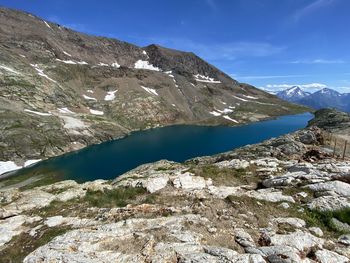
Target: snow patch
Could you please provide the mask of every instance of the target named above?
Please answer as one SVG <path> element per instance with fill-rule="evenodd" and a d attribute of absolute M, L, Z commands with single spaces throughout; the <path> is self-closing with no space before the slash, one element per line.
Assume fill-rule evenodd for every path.
<path fill-rule="evenodd" d="M 45 21 L 43 21 L 48 28 L 52 29 L 50 25 Z"/>
<path fill-rule="evenodd" d="M 115 93 L 118 91 L 116 90 L 114 91 L 108 91 L 107 94 L 104 99 L 106 101 L 111 101 L 115 99 Z"/>
<path fill-rule="evenodd" d="M 111 66 L 116 68 L 120 68 L 120 65 L 116 62 L 115 62 L 111 64 Z"/>
<path fill-rule="evenodd" d="M 21 166 L 17 166 L 13 161 L 0 161 L 0 175 L 5 173 L 8 172 L 20 169 L 21 168 L 22 168 Z"/>
<path fill-rule="evenodd" d="M 62 108 L 58 108 L 59 113 L 68 114 L 75 114 L 75 113 L 71 111 L 66 107 Z"/>
<path fill-rule="evenodd" d="M 149 88 L 142 86 L 140 87 L 150 94 L 158 96 L 158 94 L 155 89 Z"/>
<path fill-rule="evenodd" d="M 109 66 L 109 65 L 105 63 L 99 62 L 98 66 Z"/>
<path fill-rule="evenodd" d="M 70 60 L 66 60 L 56 59 L 56 61 L 58 61 L 62 62 L 66 64 L 77 64 L 77 62 Z"/>
<path fill-rule="evenodd" d="M 29 160 L 25 161 L 24 166 L 25 167 L 32 165 L 41 161 L 41 159 L 36 159 L 32 160 Z"/>
<path fill-rule="evenodd" d="M 216 117 L 221 116 L 221 113 L 216 111 L 213 111 L 209 112 L 210 114 L 216 116 Z"/>
<path fill-rule="evenodd" d="M 77 64 L 83 65 L 87 65 L 88 63 L 84 61 L 80 61 L 76 63 L 79 63 Z"/>
<path fill-rule="evenodd" d="M 142 53 L 145 55 L 147 55 L 147 53 L 144 49 Z"/>
<path fill-rule="evenodd" d="M 0 65 L 0 69 L 3 69 L 11 73 L 18 74 L 20 73 L 11 68 L 3 65 Z"/>
<path fill-rule="evenodd" d="M 26 58 L 26 56 L 22 54 L 20 54 L 21 57 Z"/>
<path fill-rule="evenodd" d="M 104 115 L 104 112 L 102 111 L 90 109 L 90 113 L 96 115 Z"/>
<path fill-rule="evenodd" d="M 224 110 L 220 110 L 214 109 L 218 112 L 224 114 L 228 113 L 232 113 L 234 111 L 232 109 L 226 108 Z"/>
<path fill-rule="evenodd" d="M 259 98 L 251 96 L 247 95 L 243 95 L 242 93 L 242 97 L 243 96 L 246 98 L 250 99 L 254 99 L 255 100 Z"/>
<path fill-rule="evenodd" d="M 84 99 L 88 100 L 92 100 L 97 101 L 97 99 L 92 97 L 87 96 L 87 95 L 84 94 L 82 95 Z"/>
<path fill-rule="evenodd" d="M 60 116 L 61 120 L 62 118 L 64 122 L 64 128 L 67 129 L 74 129 L 72 130 L 79 129 L 83 129 L 87 127 L 84 123 L 84 122 L 79 119 L 74 118 L 69 116 Z"/>
<path fill-rule="evenodd" d="M 67 52 L 63 51 L 62 51 L 64 54 L 70 57 L 72 57 L 72 55 Z"/>
<path fill-rule="evenodd" d="M 39 73 L 37 74 L 55 83 L 56 83 L 58 82 L 54 80 L 49 77 L 45 74 L 44 74 L 43 70 L 39 68 L 37 64 L 29 64 Z"/>
<path fill-rule="evenodd" d="M 24 109 L 24 111 L 30 113 L 35 114 L 41 116 L 50 116 L 53 115 L 49 112 L 50 113 L 44 113 L 30 110 L 26 109 Z"/>
<path fill-rule="evenodd" d="M 160 69 L 159 68 L 154 66 L 147 61 L 139 60 L 136 62 L 135 63 L 134 68 L 139 69 L 143 69 L 156 71 L 160 71 Z"/>
<path fill-rule="evenodd" d="M 89 93 L 94 93 L 94 91 L 89 89 L 89 90 L 86 91 Z"/>
<path fill-rule="evenodd" d="M 249 101 L 247 100 L 236 96 L 232 96 L 235 98 L 242 101 L 247 102 Z"/>
<path fill-rule="evenodd" d="M 220 83 L 222 82 L 214 79 L 215 78 L 210 78 L 210 77 L 198 74 L 194 75 L 196 81 L 200 82 L 213 83 Z"/>
<path fill-rule="evenodd" d="M 237 120 L 233 119 L 226 115 L 225 115 L 222 117 L 230 121 L 237 123 L 239 123 Z"/>

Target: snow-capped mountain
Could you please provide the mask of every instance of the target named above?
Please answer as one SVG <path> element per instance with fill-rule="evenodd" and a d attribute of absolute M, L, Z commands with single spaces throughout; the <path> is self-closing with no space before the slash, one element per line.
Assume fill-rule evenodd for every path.
<path fill-rule="evenodd" d="M 300 87 L 294 85 L 294 87 L 278 92 L 276 95 L 281 98 L 288 101 L 300 104 L 311 107 L 315 109 L 328 108 L 336 108 L 343 111 L 350 112 L 350 93 L 340 93 L 334 90 L 329 88 L 325 88 L 316 92 L 312 93 L 307 92 L 303 91 Z"/>
<path fill-rule="evenodd" d="M 296 86 L 294 86 L 292 87 L 287 89 L 279 92 L 276 95 L 281 98 L 288 101 L 294 102 L 306 97 L 310 95 L 310 93 L 308 92 L 303 91 L 300 87 Z"/>

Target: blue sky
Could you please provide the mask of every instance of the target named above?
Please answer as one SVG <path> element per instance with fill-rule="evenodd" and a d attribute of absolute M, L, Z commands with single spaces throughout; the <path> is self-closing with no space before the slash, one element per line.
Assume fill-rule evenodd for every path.
<path fill-rule="evenodd" d="M 60 0 L 43 1 L 39 0 L 0 0 L 0 5 L 19 9 L 33 13 L 43 18 L 83 32 L 115 38 L 143 46 L 154 43 L 181 50 L 192 51 L 238 80 L 260 87 L 275 89 L 297 84 L 309 90 L 315 90 L 326 86 L 342 91 L 350 92 L 350 0 L 179 0 L 173 1 L 153 0 L 76 0 L 72 1 Z"/>

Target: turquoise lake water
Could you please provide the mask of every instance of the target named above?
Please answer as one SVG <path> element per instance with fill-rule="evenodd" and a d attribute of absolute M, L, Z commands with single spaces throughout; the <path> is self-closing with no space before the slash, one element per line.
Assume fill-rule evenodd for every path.
<path fill-rule="evenodd" d="M 156 161 L 164 159 L 181 162 L 194 157 L 201 156 L 210 155 L 231 150 L 249 144 L 257 143 L 267 139 L 288 133 L 306 127 L 307 123 L 314 115 L 308 113 L 295 115 L 284 116 L 274 120 L 265 121 L 236 127 L 218 126 L 213 127 L 203 126 L 194 126 L 182 125 L 159 128 L 136 132 L 124 138 L 88 147 L 78 151 L 49 159 L 41 162 L 29 168 L 23 169 L 19 173 L 43 168 L 64 174 L 64 179 L 71 179 L 81 182 L 99 179 L 112 179 L 142 164 Z"/>

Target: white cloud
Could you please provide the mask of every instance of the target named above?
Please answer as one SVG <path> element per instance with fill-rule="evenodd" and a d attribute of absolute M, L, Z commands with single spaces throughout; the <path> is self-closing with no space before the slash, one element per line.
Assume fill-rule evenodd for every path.
<path fill-rule="evenodd" d="M 255 75 L 249 76 L 241 76 L 233 74 L 230 74 L 230 76 L 236 79 L 243 80 L 252 80 L 267 79 L 271 79 L 288 78 L 293 78 L 306 77 L 311 75 L 302 74 L 296 75 L 259 75 L 253 76 Z"/>
<path fill-rule="evenodd" d="M 293 15 L 293 19 L 296 24 L 299 20 L 308 15 L 310 15 L 315 12 L 323 8 L 327 7 L 336 1 L 337 0 L 317 0 L 296 11 Z"/>
<path fill-rule="evenodd" d="M 342 64 L 347 63 L 343 60 L 339 59 L 330 60 L 324 59 L 314 59 L 312 60 L 299 60 L 293 61 L 290 63 L 295 64 Z"/>

